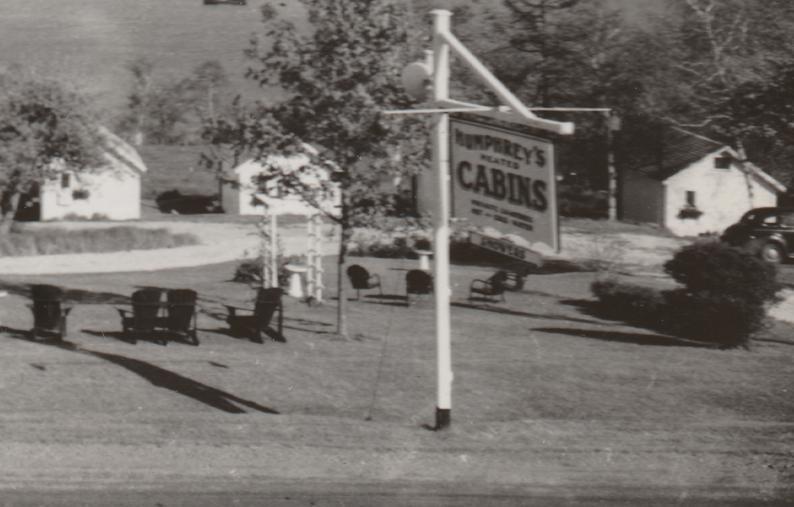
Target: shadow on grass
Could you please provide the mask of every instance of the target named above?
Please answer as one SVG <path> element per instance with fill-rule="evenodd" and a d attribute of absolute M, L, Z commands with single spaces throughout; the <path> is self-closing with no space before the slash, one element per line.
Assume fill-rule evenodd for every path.
<path fill-rule="evenodd" d="M 560 328 L 532 328 L 532 330 L 551 334 L 558 334 L 613 342 L 626 343 L 631 343 L 640 345 L 661 346 L 678 346 L 702 348 L 716 348 L 713 344 L 709 344 L 682 339 L 669 336 L 654 334 L 630 333 L 626 332 L 582 329 Z"/>
<path fill-rule="evenodd" d="M 264 343 L 264 341 L 252 336 L 246 334 L 236 333 L 228 327 L 224 328 L 204 329 L 200 330 L 203 331 L 210 332 L 239 340 L 249 341 L 255 343 Z M 272 328 L 269 327 L 262 330 L 265 335 L 273 341 L 284 343 L 287 341 L 285 336 Z M 282 326 L 286 329 L 291 329 L 287 326 Z"/>
<path fill-rule="evenodd" d="M 597 321 L 561 315 L 532 313 L 493 306 L 484 306 L 460 302 L 452 302 L 451 306 L 459 308 L 478 310 L 494 313 L 510 315 L 524 317 L 541 319 L 567 321 L 588 324 L 595 324 L 602 325 L 606 323 Z"/>
<path fill-rule="evenodd" d="M 410 303 L 408 297 L 403 295 L 384 295 L 382 296 L 370 296 L 362 302 L 368 304 L 396 307 L 409 307 Z"/>
<path fill-rule="evenodd" d="M 137 341 L 144 341 L 150 343 L 160 344 L 165 346 L 170 342 L 175 342 L 190 345 L 194 345 L 184 336 L 177 333 L 166 331 L 157 331 L 150 333 L 146 333 L 142 332 L 134 333 L 132 337 L 126 334 L 122 331 L 106 331 L 86 329 L 79 330 L 88 335 L 104 338 L 111 338 L 131 345 L 135 345 Z"/>
<path fill-rule="evenodd" d="M 381 295 L 377 294 L 375 295 L 370 295 L 364 296 L 368 299 L 371 299 L 389 301 L 407 301 L 407 295 L 393 294 L 383 294 Z"/>
<path fill-rule="evenodd" d="M 111 338 L 131 345 L 133 344 L 122 331 L 103 331 L 87 329 L 81 329 L 81 332 L 89 335 L 104 338 Z"/>
<path fill-rule="evenodd" d="M 9 337 L 40 345 L 53 347 L 75 353 L 99 358 L 121 367 L 142 377 L 153 385 L 193 399 L 216 409 L 229 413 L 246 413 L 245 408 L 264 413 L 273 414 L 279 414 L 276 410 L 242 398 L 141 360 L 120 355 L 83 348 L 73 342 L 65 341 L 35 341 L 30 339 L 25 331 L 8 328 L 1 328 Z"/>

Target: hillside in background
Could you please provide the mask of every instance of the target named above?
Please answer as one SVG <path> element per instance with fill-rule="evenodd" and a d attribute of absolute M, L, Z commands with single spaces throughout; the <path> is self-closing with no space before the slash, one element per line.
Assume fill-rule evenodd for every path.
<path fill-rule="evenodd" d="M 243 49 L 247 47 L 250 36 L 260 28 L 259 0 L 252 0 L 247 6 L 225 5 L 203 5 L 202 0 L 1 0 L 0 5 L 0 65 L 20 64 L 33 68 L 39 73 L 71 81 L 96 99 L 97 103 L 111 115 L 115 115 L 124 102 L 129 89 L 127 63 L 139 57 L 147 57 L 156 63 L 157 74 L 184 77 L 197 65 L 208 60 L 217 60 L 222 63 L 235 88 L 249 96 L 264 93 L 243 77 L 246 66 Z M 282 2 L 285 15 L 291 16 L 297 2 Z"/>
<path fill-rule="evenodd" d="M 114 117 L 123 105 L 129 89 L 127 63 L 139 57 L 147 57 L 156 63 L 158 74 L 183 77 L 199 64 L 208 60 L 218 60 L 223 64 L 231 79 L 232 86 L 247 97 L 261 96 L 264 92 L 243 77 L 246 66 L 243 49 L 247 47 L 250 36 L 261 28 L 259 8 L 263 0 L 250 0 L 246 6 L 228 5 L 203 5 L 202 0 L 1 0 L 0 5 L 0 65 L 21 64 L 35 68 L 37 72 L 74 82 L 87 93 L 96 97 L 96 103 Z M 625 7 L 632 17 L 641 18 L 648 9 L 659 5 L 648 0 L 612 0 Z M 300 12 L 297 0 L 277 2 L 286 18 L 297 20 Z M 437 5 L 443 7 L 445 2 L 438 0 Z"/>

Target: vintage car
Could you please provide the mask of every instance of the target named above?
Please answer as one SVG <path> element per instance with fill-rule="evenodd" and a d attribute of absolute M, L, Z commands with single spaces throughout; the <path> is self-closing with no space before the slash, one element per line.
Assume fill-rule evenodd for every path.
<path fill-rule="evenodd" d="M 721 240 L 733 246 L 742 247 L 758 254 L 763 260 L 773 263 L 780 263 L 794 258 L 794 208 L 786 208 L 766 207 L 752 209 L 744 214 L 739 222 L 728 227 L 722 235 Z"/>

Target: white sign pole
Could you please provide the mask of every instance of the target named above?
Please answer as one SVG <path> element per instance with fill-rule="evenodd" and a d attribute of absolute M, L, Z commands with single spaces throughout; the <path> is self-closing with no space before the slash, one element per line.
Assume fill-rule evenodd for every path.
<path fill-rule="evenodd" d="M 449 213 L 450 207 L 449 172 L 448 113 L 433 114 L 432 143 L 437 199 L 433 216 L 434 238 L 433 244 L 435 264 L 434 281 L 437 350 L 437 401 L 435 430 L 447 428 L 451 422 L 451 391 L 453 375 L 451 365 L 451 335 L 449 265 Z M 435 101 L 445 100 L 449 98 L 449 46 L 442 34 L 449 33 L 451 12 L 446 10 L 433 10 L 433 97 Z"/>

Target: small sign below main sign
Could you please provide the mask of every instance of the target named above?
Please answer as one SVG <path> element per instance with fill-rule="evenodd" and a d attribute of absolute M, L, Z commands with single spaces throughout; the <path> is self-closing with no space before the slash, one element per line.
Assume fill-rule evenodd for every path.
<path fill-rule="evenodd" d="M 539 266 L 543 264 L 542 256 L 537 252 L 508 241 L 484 235 L 474 231 L 470 233 L 469 239 L 472 244 L 476 245 L 488 250 L 531 264 Z"/>
<path fill-rule="evenodd" d="M 532 244 L 541 243 L 555 251 L 559 251 L 558 223 L 553 144 L 548 140 L 477 121 L 450 118 L 450 167 L 452 183 L 453 216 L 467 219 L 473 225 L 495 228 L 502 233 L 518 235 Z"/>

